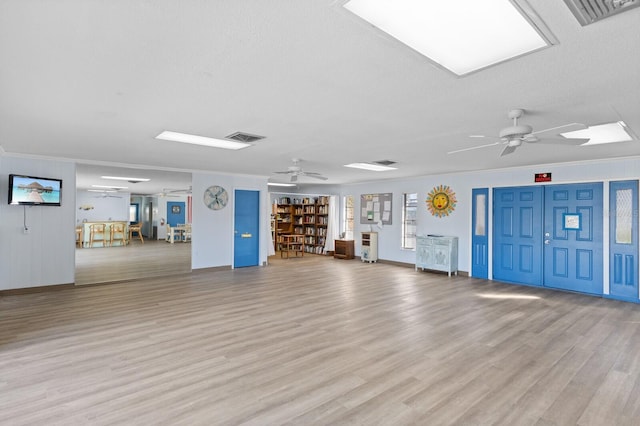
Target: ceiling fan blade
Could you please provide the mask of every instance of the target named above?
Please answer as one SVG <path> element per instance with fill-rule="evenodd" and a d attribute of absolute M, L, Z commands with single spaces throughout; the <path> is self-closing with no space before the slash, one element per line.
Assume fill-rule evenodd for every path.
<path fill-rule="evenodd" d="M 481 145 L 473 147 L 461 149 L 456 150 L 447 152 L 447 154 L 451 154 L 468 151 L 487 147 L 494 146 L 498 145 L 502 143 L 500 140 L 499 142 L 495 142 L 490 144 Z"/>
<path fill-rule="evenodd" d="M 469 135 L 469 138 L 480 139 L 486 139 L 501 140 L 501 138 L 497 136 L 478 135 Z"/>
<path fill-rule="evenodd" d="M 503 150 L 500 155 L 501 156 L 505 156 L 505 155 L 513 153 L 516 150 L 517 146 L 511 146 L 507 145 Z"/>
<path fill-rule="evenodd" d="M 272 173 L 279 174 L 288 174 L 291 172 L 289 171 L 276 171 Z"/>
<path fill-rule="evenodd" d="M 579 123 L 572 123 L 568 124 L 555 127 L 545 129 L 537 131 L 530 133 L 532 135 L 540 135 L 538 134 L 554 131 L 561 129 L 565 132 L 569 132 L 573 131 L 586 129 L 587 127 L 586 125 Z"/>
<path fill-rule="evenodd" d="M 537 141 L 534 143 L 544 144 L 567 145 L 581 145 L 586 143 L 591 139 L 578 139 L 556 138 L 545 138 Z"/>

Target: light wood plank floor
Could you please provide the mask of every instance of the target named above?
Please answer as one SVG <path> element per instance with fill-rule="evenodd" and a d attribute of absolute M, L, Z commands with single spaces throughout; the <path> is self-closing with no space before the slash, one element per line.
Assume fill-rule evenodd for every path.
<path fill-rule="evenodd" d="M 86 286 L 45 293 L 3 296 L 0 300 L 0 425 L 281 425 L 489 425 L 637 425 L 640 417 L 640 306 L 579 295 L 424 272 L 397 266 L 340 260 L 319 256 L 306 256 L 300 259 L 270 259 L 270 266 L 172 276 L 98 286 Z"/>
<path fill-rule="evenodd" d="M 170 244 L 163 240 L 146 240 L 144 244 L 136 239 L 126 246 L 83 248 L 76 248 L 76 257 L 75 284 L 80 285 L 102 283 L 187 273 L 191 273 L 191 243 L 178 243 Z"/>

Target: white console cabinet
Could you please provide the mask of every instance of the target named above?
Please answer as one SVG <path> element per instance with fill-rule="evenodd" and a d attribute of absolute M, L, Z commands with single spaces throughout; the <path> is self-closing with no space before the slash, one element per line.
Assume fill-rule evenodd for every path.
<path fill-rule="evenodd" d="M 448 272 L 449 277 L 453 271 L 457 276 L 458 266 L 458 238 L 449 236 L 418 236 L 416 243 L 416 272 L 419 268 Z"/>
<path fill-rule="evenodd" d="M 377 262 L 378 258 L 378 236 L 377 232 L 362 232 L 361 235 L 361 258 L 362 262 Z"/>

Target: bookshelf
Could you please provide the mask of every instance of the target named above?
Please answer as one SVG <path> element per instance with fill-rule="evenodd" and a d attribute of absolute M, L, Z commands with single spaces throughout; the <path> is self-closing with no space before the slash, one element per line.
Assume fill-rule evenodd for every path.
<path fill-rule="evenodd" d="M 323 196 L 317 197 L 303 197 L 299 198 L 287 197 L 281 197 L 277 200 L 276 211 L 277 212 L 275 241 L 276 243 L 276 251 L 281 251 L 286 249 L 284 235 L 292 235 L 299 236 L 302 241 L 302 250 L 307 253 L 318 254 L 323 254 L 326 241 L 328 219 L 329 203 L 329 197 Z"/>
<path fill-rule="evenodd" d="M 281 252 L 286 242 L 283 236 L 293 234 L 294 228 L 294 219 L 292 207 L 288 198 L 284 197 L 279 200 L 279 203 L 275 206 L 274 233 L 275 250 Z"/>
<path fill-rule="evenodd" d="M 302 236 L 296 235 L 281 235 L 281 247 L 280 254 L 283 258 L 286 254 L 286 258 L 289 258 L 292 253 L 297 257 L 300 252 L 300 256 L 304 256 Z"/>

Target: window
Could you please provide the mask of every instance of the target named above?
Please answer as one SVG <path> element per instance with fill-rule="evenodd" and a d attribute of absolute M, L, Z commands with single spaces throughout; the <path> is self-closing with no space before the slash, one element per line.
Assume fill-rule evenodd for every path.
<path fill-rule="evenodd" d="M 129 222 L 132 223 L 138 223 L 139 221 L 139 204 L 137 203 L 132 203 L 131 205 L 130 203 L 129 216 Z"/>
<path fill-rule="evenodd" d="M 486 219 L 486 194 L 476 194 L 476 200 L 475 207 L 476 209 L 475 214 L 475 218 L 474 235 L 479 236 L 486 236 L 486 231 L 485 227 Z"/>
<path fill-rule="evenodd" d="M 633 222 L 633 193 L 632 189 L 621 189 L 616 191 L 615 232 L 615 240 L 616 244 L 632 244 Z"/>
<path fill-rule="evenodd" d="M 417 193 L 403 193 L 402 226 L 402 249 L 415 249 L 416 245 L 416 225 L 417 203 Z"/>
<path fill-rule="evenodd" d="M 344 220 L 343 225 L 344 235 L 344 239 L 350 240 L 354 239 L 354 198 L 352 195 L 344 196 Z"/>

